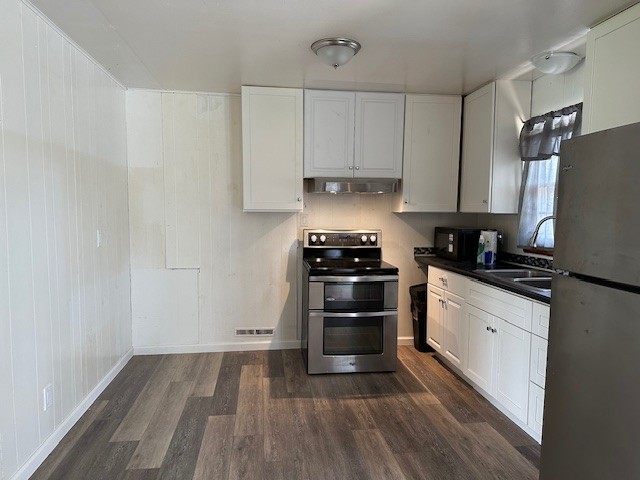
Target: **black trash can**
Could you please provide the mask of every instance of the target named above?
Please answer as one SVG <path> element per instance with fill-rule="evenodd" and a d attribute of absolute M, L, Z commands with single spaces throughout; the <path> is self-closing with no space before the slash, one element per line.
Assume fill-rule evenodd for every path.
<path fill-rule="evenodd" d="M 419 352 L 430 352 L 435 350 L 426 343 L 427 335 L 426 306 L 426 301 L 427 283 L 415 285 L 410 287 L 411 309 L 413 322 L 414 346 Z"/>

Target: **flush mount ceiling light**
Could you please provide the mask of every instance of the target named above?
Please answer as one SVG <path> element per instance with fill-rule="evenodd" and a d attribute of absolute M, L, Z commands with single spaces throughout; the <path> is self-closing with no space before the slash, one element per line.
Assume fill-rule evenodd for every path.
<path fill-rule="evenodd" d="M 559 74 L 567 72 L 577 65 L 581 58 L 580 56 L 572 52 L 544 52 L 538 55 L 534 56 L 531 60 L 536 69 L 546 74 Z"/>
<path fill-rule="evenodd" d="M 345 64 L 359 51 L 361 47 L 360 43 L 352 39 L 336 37 L 337 38 L 327 38 L 315 41 L 311 46 L 312 51 L 318 56 L 323 63 L 330 65 L 336 68 Z"/>

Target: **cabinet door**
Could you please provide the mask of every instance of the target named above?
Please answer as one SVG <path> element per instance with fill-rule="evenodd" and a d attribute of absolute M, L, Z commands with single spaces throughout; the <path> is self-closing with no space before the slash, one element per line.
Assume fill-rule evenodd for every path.
<path fill-rule="evenodd" d="M 547 359 L 548 341 L 535 335 L 531 335 L 531 348 L 530 371 L 530 381 L 536 384 L 541 388 L 545 388 L 546 376 L 546 367 Z"/>
<path fill-rule="evenodd" d="M 527 425 L 539 435 L 536 439 L 540 444 L 543 424 L 544 396 L 545 391 L 537 385 L 533 383 L 529 383 L 529 405 L 528 420 Z"/>
<path fill-rule="evenodd" d="M 354 149 L 355 93 L 351 92 L 310 90 L 305 90 L 304 97 L 304 114 L 305 118 L 304 127 L 304 178 L 325 177 L 353 177 Z"/>
<path fill-rule="evenodd" d="M 634 52 L 640 36 L 640 5 L 635 5 L 593 28 L 587 35 L 587 50 L 585 64 L 585 85 L 583 127 L 583 134 L 590 133 L 632 123 L 640 122 L 640 97 L 638 93 L 638 80 L 640 76 L 640 60 Z"/>
<path fill-rule="evenodd" d="M 529 366 L 531 334 L 499 318 L 498 325 L 496 355 L 497 370 L 496 385 L 496 398 L 502 405 L 524 423 L 528 421 Z"/>
<path fill-rule="evenodd" d="M 252 87 L 242 86 L 243 187 L 244 211 L 302 211 L 303 169 L 303 91 L 299 89 Z"/>
<path fill-rule="evenodd" d="M 492 394 L 493 386 L 494 360 L 494 351 L 495 335 L 492 330 L 493 328 L 493 317 L 489 314 L 473 306 L 467 305 L 465 314 L 467 326 L 467 333 L 468 337 L 467 344 L 467 353 L 465 374 L 473 382 L 488 393 Z"/>
<path fill-rule="evenodd" d="M 405 114 L 404 159 L 402 182 L 403 200 L 401 211 L 424 212 L 457 212 L 459 164 L 460 153 L 461 101 L 460 96 L 436 95 L 407 95 Z"/>
<path fill-rule="evenodd" d="M 443 355 L 449 359 L 452 363 L 462 370 L 464 365 L 465 330 L 465 317 L 464 319 L 465 304 L 464 299 L 448 292 L 445 292 L 443 336 Z"/>
<path fill-rule="evenodd" d="M 522 163 L 520 159 L 518 146 L 519 136 L 523 123 L 530 117 L 531 81 L 510 81 L 503 80 L 492 83 L 465 97 L 464 110 L 463 143 L 460 212 L 517 213 L 522 173 Z"/>
<path fill-rule="evenodd" d="M 493 152 L 495 105 L 495 83 L 491 83 L 464 98 L 464 110 L 461 172 L 460 212 L 489 213 L 491 167 Z"/>
<path fill-rule="evenodd" d="M 549 305 L 544 305 L 537 302 L 533 302 L 532 325 L 532 333 L 547 340 L 548 334 L 550 313 L 550 309 Z"/>
<path fill-rule="evenodd" d="M 443 342 L 443 314 L 444 310 L 443 306 L 444 302 L 444 291 L 438 288 L 428 284 L 427 291 L 427 343 L 433 347 L 438 352 L 442 354 L 443 350 L 442 346 Z"/>
<path fill-rule="evenodd" d="M 364 178 L 401 178 L 402 172 L 403 136 L 404 120 L 404 94 L 392 93 L 368 93 L 356 92 L 356 99 L 354 176 Z"/>

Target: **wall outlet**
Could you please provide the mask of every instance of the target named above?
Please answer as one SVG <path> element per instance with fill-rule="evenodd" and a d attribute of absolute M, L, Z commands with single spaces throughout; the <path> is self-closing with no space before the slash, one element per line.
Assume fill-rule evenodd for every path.
<path fill-rule="evenodd" d="M 309 215 L 307 214 L 300 214 L 300 226 L 305 227 L 307 227 L 309 222 Z"/>
<path fill-rule="evenodd" d="M 52 384 L 48 384 L 43 390 L 43 410 L 46 411 L 50 409 L 53 405 L 53 388 Z"/>

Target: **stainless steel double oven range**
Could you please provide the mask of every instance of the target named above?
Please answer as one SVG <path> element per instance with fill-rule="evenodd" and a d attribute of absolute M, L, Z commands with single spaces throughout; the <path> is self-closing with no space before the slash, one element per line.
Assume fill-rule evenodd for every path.
<path fill-rule="evenodd" d="M 398 269 L 381 260 L 381 230 L 304 230 L 303 269 L 303 307 L 302 348 L 308 374 L 395 371 L 397 358 L 397 343 Z"/>

